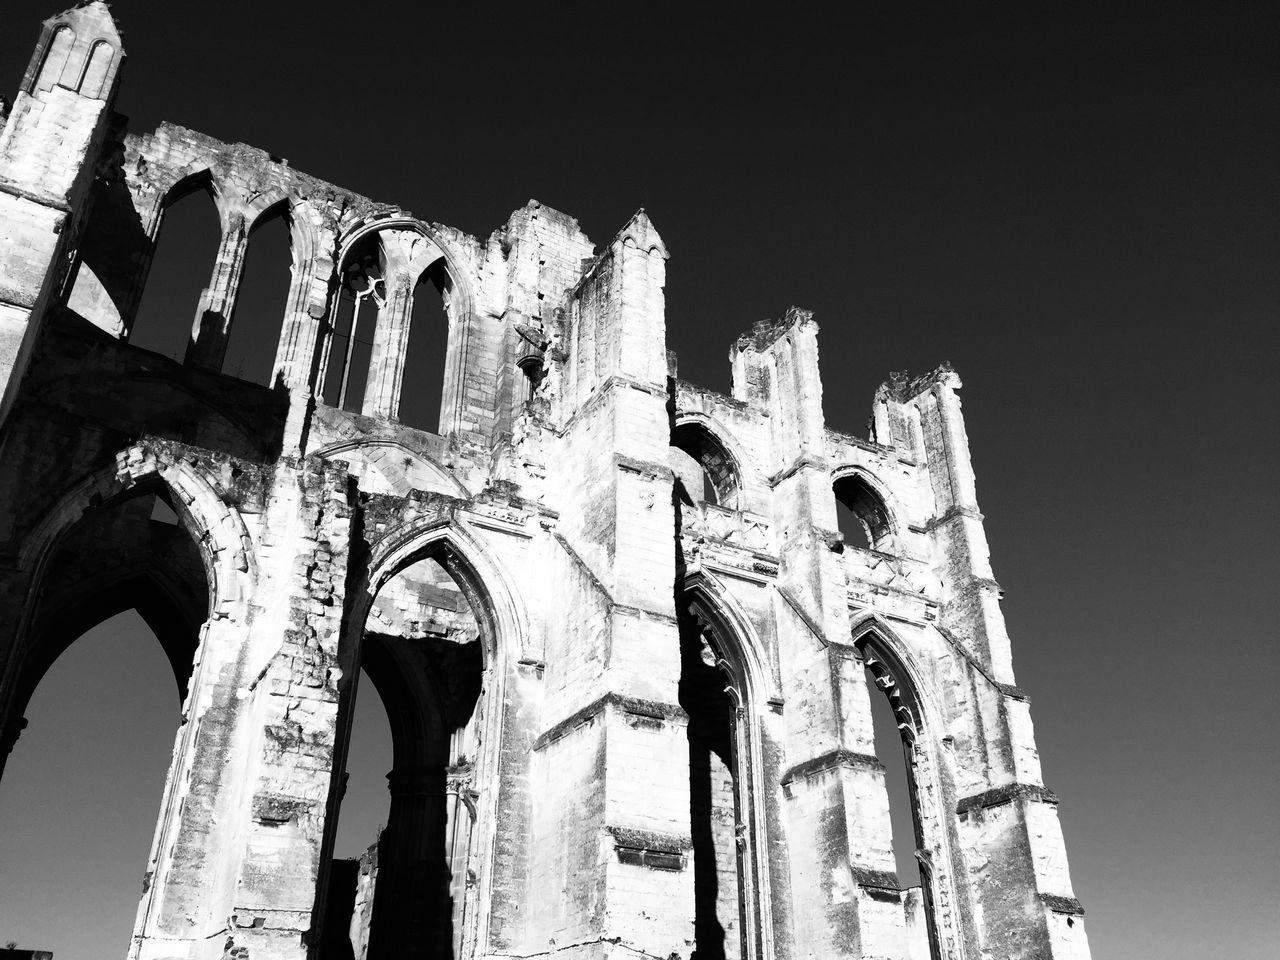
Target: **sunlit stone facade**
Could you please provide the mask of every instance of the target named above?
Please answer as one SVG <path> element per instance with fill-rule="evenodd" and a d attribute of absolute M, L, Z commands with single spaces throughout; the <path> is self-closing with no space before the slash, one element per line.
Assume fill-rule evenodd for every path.
<path fill-rule="evenodd" d="M 152 133 L 128 132 L 115 107 L 124 48 L 106 4 L 94 1 L 49 20 L 0 132 L 0 764 L 17 740 L 32 690 L 61 650 L 101 619 L 136 606 L 162 641 L 185 697 L 128 957 L 144 960 L 454 957 L 817 958 L 1088 958 L 1081 908 L 1073 896 L 1054 797 L 1042 783 L 1026 695 L 1016 686 L 952 369 L 889 380 L 877 393 L 867 438 L 825 427 L 816 321 L 803 309 L 755 325 L 730 346 L 733 392 L 726 396 L 679 379 L 664 329 L 665 244 L 643 211 L 598 249 L 568 216 L 531 201 L 483 240 L 307 176 L 261 150 L 165 124 Z M 129 341 L 167 207 L 192 190 L 211 194 L 223 235 L 191 328 L 183 363 L 141 349 Z M 223 371 L 247 248 L 260 217 L 283 213 L 289 222 L 293 270 L 268 385 Z M 386 704 L 394 739 L 387 826 L 359 862 L 332 859 L 358 677 Z M 888 696 L 907 754 L 922 887 L 902 890 L 895 871 L 884 768 L 874 751 L 869 697 Z M 414 302 L 429 286 L 447 310 L 439 424 L 401 423 Z M 867 545 L 845 543 L 837 504 L 849 510 Z"/>

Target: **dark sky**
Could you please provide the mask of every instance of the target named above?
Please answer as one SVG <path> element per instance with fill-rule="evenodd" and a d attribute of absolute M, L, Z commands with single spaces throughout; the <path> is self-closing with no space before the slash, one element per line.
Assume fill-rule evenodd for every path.
<path fill-rule="evenodd" d="M 517 15 L 479 4 L 115 4 L 130 56 L 119 106 L 142 131 L 165 119 L 268 149 L 304 171 L 484 237 L 530 197 L 573 214 L 600 245 L 643 205 L 669 245 L 667 324 L 682 376 L 728 390 L 727 345 L 752 323 L 798 303 L 817 313 L 830 425 L 862 433 L 876 386 L 893 370 L 925 371 L 945 358 L 960 370 L 972 453 L 1020 683 L 1030 692 L 1047 785 L 1058 792 L 1073 876 L 1096 960 L 1274 957 L 1280 937 L 1280 828 L 1277 824 L 1277 548 L 1276 332 L 1280 254 L 1275 6 L 1216 3 L 1193 15 L 1149 5 L 1036 4 L 974 10 L 915 4 L 813 17 L 794 4 L 769 17 L 699 14 L 682 5 L 528 5 Z M 11 784 L 19 775 L 40 778 L 77 823 L 92 824 L 108 787 L 63 784 L 76 746 L 37 739 L 37 713 L 97 733 L 103 725 L 73 716 L 79 695 L 40 689 L 0 798 L 0 934 L 72 959 L 79 913 L 57 907 L 57 927 L 32 912 L 72 886 L 57 822 L 29 841 L 41 795 Z M 177 710 L 155 647 L 147 675 L 119 695 L 154 706 L 153 780 L 122 803 L 143 837 L 129 852 L 100 853 L 124 828 L 86 831 L 82 854 L 116 864 L 116 888 L 140 876 Z M 0 90 L 15 92 L 39 24 L 58 5 L 8 0 L 0 40 Z M 126 618 L 99 634 L 125 649 L 139 629 Z M 104 655 L 67 683 L 86 691 L 113 659 Z M 100 748 L 128 754 L 143 747 L 125 736 Z M 116 925 L 127 934 L 136 887 Z"/>

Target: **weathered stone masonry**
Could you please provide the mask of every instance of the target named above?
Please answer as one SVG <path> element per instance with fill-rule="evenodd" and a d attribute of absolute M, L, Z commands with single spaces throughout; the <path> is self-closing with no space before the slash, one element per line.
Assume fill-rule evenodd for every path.
<path fill-rule="evenodd" d="M 166 124 L 151 134 L 131 133 L 114 109 L 124 48 L 106 4 L 90 1 L 48 21 L 0 133 L 0 765 L 19 741 L 26 704 L 45 670 L 87 627 L 136 606 L 163 642 L 185 697 L 129 954 L 135 960 L 370 957 L 939 958 L 1088 958 L 1081 908 L 1071 888 L 1054 795 L 1042 784 L 1026 695 L 1017 687 L 975 490 L 954 370 L 891 380 L 878 391 L 866 440 L 825 427 L 815 321 L 802 309 L 755 325 L 732 346 L 732 397 L 680 381 L 664 343 L 665 244 L 641 211 L 599 252 L 569 217 L 531 201 L 484 241 L 306 176 L 259 150 Z M 196 188 L 213 195 L 224 234 L 180 364 L 128 342 L 167 206 Z M 271 385 L 248 383 L 221 372 L 252 224 L 283 208 L 294 252 L 291 285 Z M 362 669 L 388 706 L 395 742 L 388 827 L 363 862 L 332 862 L 352 707 Z M 449 318 L 438 431 L 398 422 L 414 298 L 426 281 L 443 291 Z M 898 889 L 883 768 L 874 751 L 869 696 L 888 696 L 906 746 L 923 887 Z M 837 524 L 837 497 L 864 525 L 870 548 L 846 544 Z M 351 369 L 356 325 L 373 332 L 368 368 Z"/>

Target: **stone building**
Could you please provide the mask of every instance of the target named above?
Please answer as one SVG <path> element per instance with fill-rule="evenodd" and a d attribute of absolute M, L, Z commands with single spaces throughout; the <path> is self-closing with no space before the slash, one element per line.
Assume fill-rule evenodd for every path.
<path fill-rule="evenodd" d="M 664 328 L 665 245 L 643 210 L 598 250 L 570 217 L 531 201 L 483 240 L 310 177 L 262 151 L 166 124 L 152 133 L 128 132 L 115 106 L 124 49 L 107 5 L 89 1 L 48 20 L 0 133 L 0 764 L 16 744 L 31 693 L 57 655 L 94 623 L 135 607 L 159 636 L 185 698 L 128 956 L 139 960 L 393 957 L 900 958 L 1088 958 L 1081 906 L 1073 896 L 1054 795 L 1042 783 L 1026 695 L 1016 686 L 952 369 L 890 379 L 877 393 L 866 439 L 825 427 L 815 320 L 803 309 L 755 325 L 731 345 L 732 396 L 679 380 Z M 212 195 L 223 234 L 181 363 L 129 343 L 166 209 L 192 190 Z M 362 672 L 388 708 L 395 743 L 387 827 L 362 861 L 333 861 L 352 709 Z M 283 215 L 291 234 L 292 274 L 269 384 L 224 372 L 245 253 L 259 221 Z M 888 697 L 904 745 L 922 886 L 903 889 L 895 872 L 884 766 L 875 754 L 870 697 Z M 442 296 L 448 316 L 438 425 L 401 422 L 416 296 Z M 868 545 L 845 543 L 836 511 L 854 516 Z"/>

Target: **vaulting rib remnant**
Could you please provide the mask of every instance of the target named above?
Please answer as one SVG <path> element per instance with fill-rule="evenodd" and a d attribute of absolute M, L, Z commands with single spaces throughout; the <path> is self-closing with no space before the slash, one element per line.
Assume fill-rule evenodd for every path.
<path fill-rule="evenodd" d="M 262 151 L 166 124 L 150 134 L 128 132 L 115 106 L 124 48 L 106 4 L 89 1 L 47 21 L 0 135 L 0 761 L 21 745 L 25 706 L 46 668 L 89 626 L 135 606 L 161 637 L 184 699 L 131 944 L 118 947 L 133 960 L 541 957 L 1087 959 L 1083 912 L 1071 888 L 1054 795 L 1042 784 L 1026 695 L 1017 686 L 979 510 L 954 370 L 891 379 L 877 392 L 869 438 L 828 430 L 822 412 L 816 321 L 803 309 L 755 325 L 731 347 L 732 397 L 678 379 L 664 343 L 665 244 L 642 210 L 598 251 L 571 218 L 531 200 L 484 240 L 309 177 Z M 202 297 L 175 314 L 189 344 L 181 362 L 129 343 L 167 208 L 194 188 L 211 195 L 223 231 Z M 263 216 L 287 220 L 293 263 L 269 384 L 243 380 L 223 368 L 247 249 Z M 333 859 L 353 710 L 362 673 L 387 706 L 395 740 L 387 827 L 358 861 Z M 883 766 L 875 754 L 869 697 L 888 696 L 907 755 L 921 888 L 899 888 Z M 410 341 L 421 322 L 441 323 L 439 424 L 401 422 Z M 852 519 L 860 547 L 841 536 L 838 503 Z M 421 295 L 444 304 L 415 315 Z"/>

